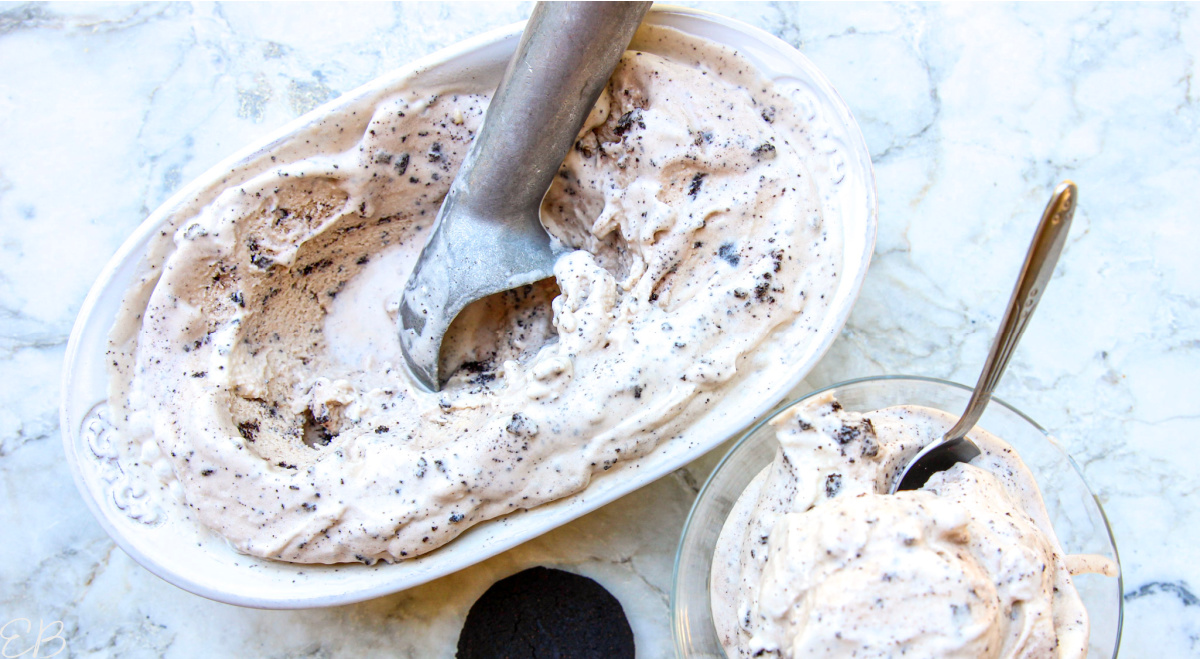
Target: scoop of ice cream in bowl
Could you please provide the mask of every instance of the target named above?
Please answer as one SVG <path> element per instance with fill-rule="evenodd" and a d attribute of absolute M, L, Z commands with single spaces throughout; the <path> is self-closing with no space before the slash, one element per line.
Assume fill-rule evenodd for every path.
<path fill-rule="evenodd" d="M 936 474 L 919 490 L 888 494 L 894 476 L 925 446 L 940 439 L 957 419 L 972 389 L 942 380 L 902 376 L 867 378 L 834 385 L 787 404 L 742 437 L 719 464 L 702 489 L 686 522 L 676 559 L 671 606 L 674 641 L 680 657 L 824 656 L 1113 657 L 1119 645 L 1123 602 L 1117 549 L 1102 509 L 1074 463 L 1049 433 L 1012 406 L 995 399 L 968 436 L 983 451 L 978 458 Z"/>

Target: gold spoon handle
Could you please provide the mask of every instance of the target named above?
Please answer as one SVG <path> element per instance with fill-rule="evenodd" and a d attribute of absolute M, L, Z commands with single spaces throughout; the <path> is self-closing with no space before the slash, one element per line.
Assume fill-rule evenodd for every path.
<path fill-rule="evenodd" d="M 1037 228 L 1000 327 L 966 409 L 958 421 L 940 440 L 927 446 L 916 455 L 893 481 L 891 492 L 920 489 L 934 473 L 949 469 L 955 464 L 972 460 L 981 454 L 979 447 L 964 437 L 978 421 L 990 400 L 994 389 L 1004 373 L 1013 351 L 1024 331 L 1051 276 L 1063 248 L 1076 205 L 1078 192 L 1074 182 L 1065 181 L 1057 187 Z"/>
<path fill-rule="evenodd" d="M 1078 191 L 1074 182 L 1065 181 L 1057 187 L 1043 214 L 1032 241 L 998 332 L 967 407 L 960 419 L 947 433 L 943 441 L 952 441 L 964 437 L 979 420 L 1004 372 L 1053 272 L 1064 245 L 1077 203 Z"/>

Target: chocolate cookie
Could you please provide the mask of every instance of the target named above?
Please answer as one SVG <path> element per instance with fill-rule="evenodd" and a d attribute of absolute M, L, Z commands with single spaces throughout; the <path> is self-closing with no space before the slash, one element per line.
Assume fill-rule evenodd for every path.
<path fill-rule="evenodd" d="M 561 570 L 535 567 L 501 580 L 491 586 L 471 607 L 458 641 L 457 659 L 535 659 L 548 658 L 569 659 L 586 658 L 621 659 L 634 657 L 634 643 L 632 631 L 620 603 L 595 580 Z"/>

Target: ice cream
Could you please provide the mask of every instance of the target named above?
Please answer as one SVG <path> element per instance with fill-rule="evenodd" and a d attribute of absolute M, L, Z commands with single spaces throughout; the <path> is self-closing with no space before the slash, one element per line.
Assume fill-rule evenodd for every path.
<path fill-rule="evenodd" d="M 248 554 L 293 562 L 393 561 L 430 552 L 474 524 L 580 492 L 595 476 L 667 443 L 751 373 L 769 377 L 818 334 L 840 271 L 841 230 L 818 182 L 836 175 L 801 114 L 732 50 L 665 28 L 643 28 L 618 67 L 543 204 L 543 223 L 567 252 L 556 264 L 554 280 L 499 295 L 464 312 L 445 340 L 443 373 L 454 373 L 441 393 L 427 393 L 413 383 L 400 353 L 395 316 L 398 296 L 489 99 L 467 87 L 394 90 L 369 108 L 370 121 L 359 135 L 333 116 L 314 131 L 342 148 L 272 166 L 170 220 L 147 258 L 146 269 L 112 332 L 110 400 L 120 435 L 197 520 Z"/>
<path fill-rule="evenodd" d="M 984 657 L 1085 657 L 1088 639 L 1087 612 L 1072 583 L 1072 570 L 1104 571 L 1116 568 L 1100 557 L 1072 560 L 1060 548 L 1032 475 L 1009 445 L 978 427 L 969 435 L 984 452 L 977 460 L 934 475 L 922 490 L 887 494 L 892 480 L 920 448 L 941 436 L 957 419 L 935 409 L 912 406 L 893 407 L 865 414 L 851 413 L 825 393 L 772 419 L 780 445 L 774 462 L 756 477 L 735 504 L 718 540 L 712 568 L 712 610 L 720 639 L 730 657 L 841 657 L 845 656 Z"/>

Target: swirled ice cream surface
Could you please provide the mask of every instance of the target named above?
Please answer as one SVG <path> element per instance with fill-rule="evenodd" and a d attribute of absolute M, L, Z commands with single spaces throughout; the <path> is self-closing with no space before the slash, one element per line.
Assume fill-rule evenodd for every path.
<path fill-rule="evenodd" d="M 441 393 L 428 393 L 414 383 L 401 356 L 395 315 L 401 291 L 485 110 L 489 97 L 453 88 L 401 89 L 375 103 L 367 129 L 345 149 L 281 163 L 224 190 L 199 208 L 171 218 L 148 258 L 147 270 L 112 333 L 110 399 L 121 435 L 193 517 L 247 554 L 286 561 L 320 563 L 394 561 L 427 553 L 477 523 L 578 493 L 600 474 L 670 441 L 753 373 L 776 373 L 817 333 L 838 280 L 842 231 L 823 203 L 816 178 L 833 176 L 792 104 L 732 50 L 665 28 L 644 26 L 637 39 L 654 49 L 626 52 L 542 205 L 543 224 L 564 250 L 551 280 L 497 295 L 464 311 L 446 338 L 442 370 L 453 375 Z M 346 130 L 332 121 L 322 131 Z"/>
<path fill-rule="evenodd" d="M 1087 612 L 1073 585 L 1071 572 L 1115 569 L 1104 558 L 1063 556 L 1032 474 L 1007 443 L 977 428 L 970 435 L 984 453 L 974 461 L 934 475 L 922 490 L 887 494 L 892 480 L 918 450 L 950 428 L 957 418 L 929 408 L 902 405 L 864 414 L 848 412 L 828 393 L 772 419 L 780 445 L 774 462 L 755 478 L 737 502 L 721 532 L 712 568 L 712 607 L 721 641 L 730 657 L 1085 657 L 1088 638 Z"/>

